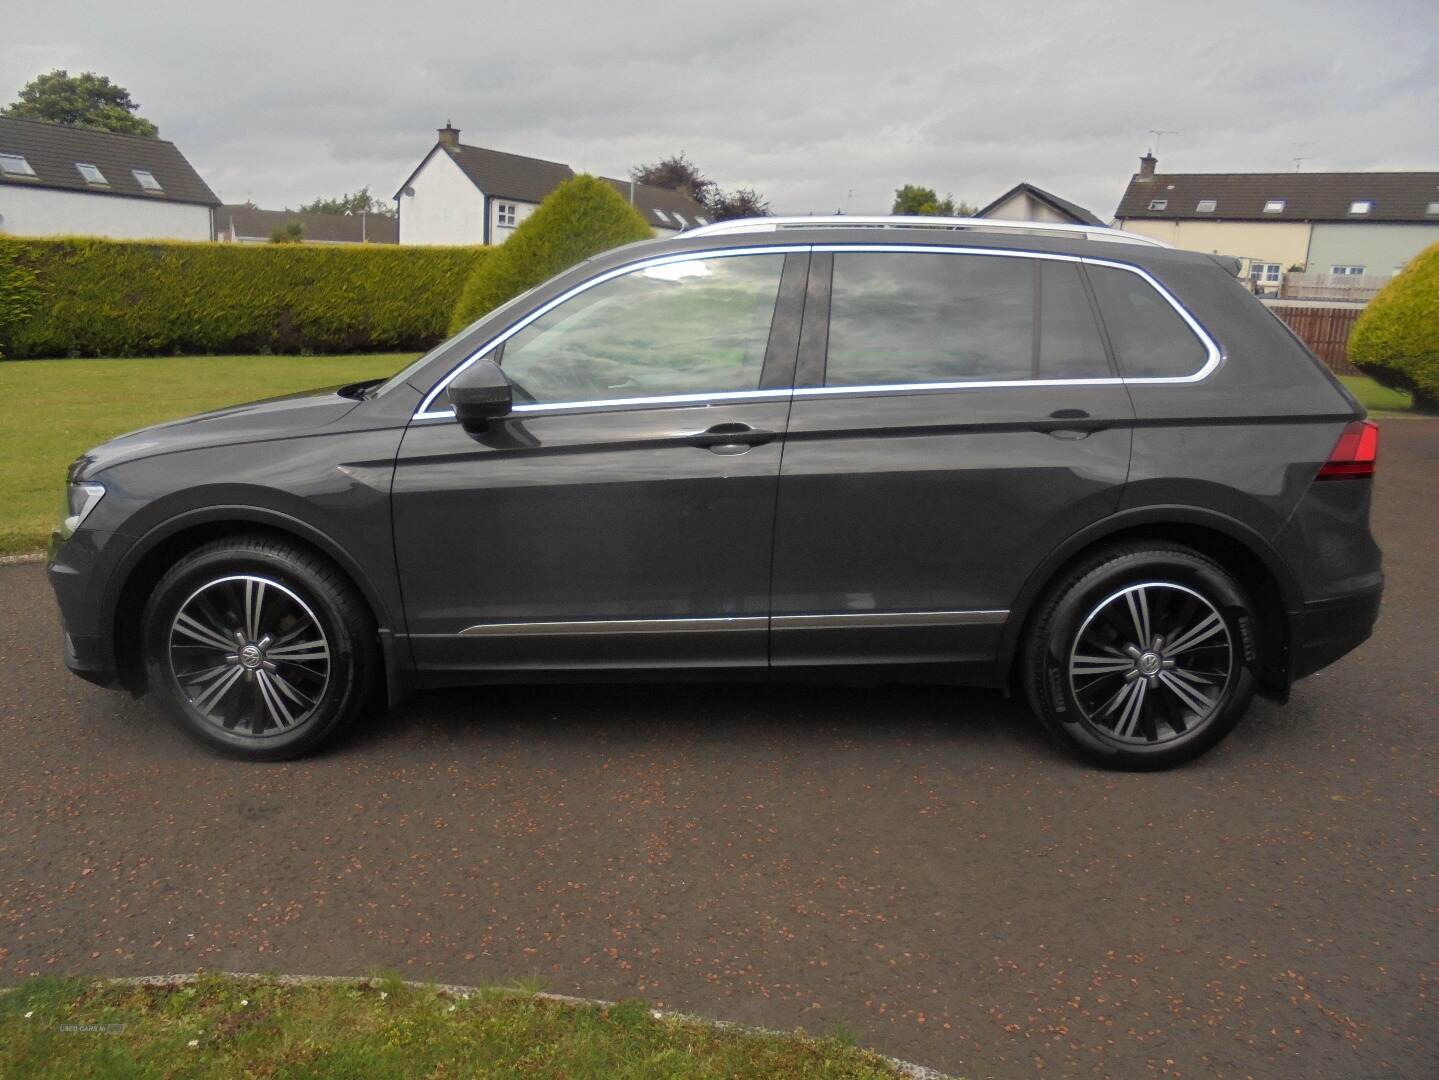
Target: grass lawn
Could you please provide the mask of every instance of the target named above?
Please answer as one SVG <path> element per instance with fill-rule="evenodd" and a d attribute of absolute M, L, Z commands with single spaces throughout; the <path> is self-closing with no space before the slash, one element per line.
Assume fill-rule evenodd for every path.
<path fill-rule="evenodd" d="M 0 361 L 0 555 L 43 550 L 59 514 L 66 466 L 83 451 L 120 433 L 200 411 L 295 391 L 391 374 L 414 357 L 410 353 L 319 357 L 275 356 L 188 357 L 111 360 Z"/>
<path fill-rule="evenodd" d="M 1408 393 L 1385 388 L 1367 376 L 1357 375 L 1353 376 L 1340 376 L 1341 380 L 1368 410 L 1377 416 L 1388 414 L 1403 414 L 1412 412 L 1412 399 Z"/>
<path fill-rule="evenodd" d="M 738 1077 L 895 1080 L 904 1075 L 891 1063 L 842 1039 L 721 1029 L 673 1017 L 656 1018 L 643 1001 L 604 1006 L 555 1001 L 522 991 L 494 990 L 457 998 L 433 988 L 410 987 L 396 979 L 292 986 L 228 977 L 208 977 L 187 986 L 145 987 L 35 978 L 0 996 L 0 1075 L 39 1077 L 343 1077 L 402 1078 L 471 1076 L 572 1078 L 576 1080 Z"/>

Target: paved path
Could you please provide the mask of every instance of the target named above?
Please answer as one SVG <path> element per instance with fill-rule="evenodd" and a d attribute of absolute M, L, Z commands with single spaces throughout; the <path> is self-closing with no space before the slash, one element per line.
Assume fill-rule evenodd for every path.
<path fill-rule="evenodd" d="M 1439 772 L 1439 421 L 1394 421 L 1384 426 L 1376 527 L 1389 556 L 1390 590 L 1376 639 L 1337 666 L 1299 685 L 1287 709 L 1263 703 L 1224 746 L 1190 769 L 1145 777 L 1092 772 L 1051 749 L 1020 709 L 995 695 L 926 689 L 846 690 L 693 687 L 502 689 L 422 696 L 318 760 L 260 768 L 214 759 L 172 730 L 149 703 L 92 688 L 62 671 L 53 608 L 39 566 L 0 567 L 0 982 L 42 973 L 151 974 L 207 967 L 336 975 L 393 968 L 412 978 L 481 984 L 536 975 L 548 990 L 607 998 L 631 996 L 714 1017 L 822 1032 L 843 1021 L 884 1051 L 976 1077 L 1086 1074 L 1299 1077 L 1439 1076 Z"/>

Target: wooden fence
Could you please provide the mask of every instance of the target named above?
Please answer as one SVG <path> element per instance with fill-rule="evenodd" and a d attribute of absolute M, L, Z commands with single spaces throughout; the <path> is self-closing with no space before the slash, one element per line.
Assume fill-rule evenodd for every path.
<path fill-rule="evenodd" d="M 1358 317 L 1363 310 L 1363 305 L 1341 306 L 1265 301 L 1266 305 L 1292 329 L 1336 374 L 1349 375 L 1362 374 L 1349 361 L 1347 347 L 1350 334 Z"/>
<path fill-rule="evenodd" d="M 1390 277 L 1372 275 L 1354 276 L 1289 272 L 1284 275 L 1278 294 L 1280 298 L 1319 301 L 1344 301 L 1364 303 L 1372 299 L 1390 281 Z"/>

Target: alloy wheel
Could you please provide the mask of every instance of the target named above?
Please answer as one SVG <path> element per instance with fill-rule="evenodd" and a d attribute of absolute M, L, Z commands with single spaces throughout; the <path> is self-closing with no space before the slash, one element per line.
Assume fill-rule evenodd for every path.
<path fill-rule="evenodd" d="M 261 738 L 284 734 L 310 719 L 323 699 L 330 679 L 331 653 L 328 637 L 312 609 L 292 590 L 269 578 L 241 573 L 215 579 L 197 589 L 180 606 L 172 622 L 168 642 L 169 665 L 176 683 L 192 708 L 212 724 L 232 735 Z"/>
<path fill-rule="evenodd" d="M 1069 656 L 1069 681 L 1073 696 L 1088 722 L 1110 739 L 1139 745 L 1163 743 L 1194 733 L 1217 715 L 1234 674 L 1235 656 L 1228 624 L 1212 602 L 1191 588 L 1170 582 L 1152 581 L 1126 587 L 1099 602 L 1080 626 Z"/>

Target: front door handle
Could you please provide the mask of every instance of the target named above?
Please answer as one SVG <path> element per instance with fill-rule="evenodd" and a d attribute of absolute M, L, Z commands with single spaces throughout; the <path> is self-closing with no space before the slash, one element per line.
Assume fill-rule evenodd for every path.
<path fill-rule="evenodd" d="M 716 454 L 741 454 L 756 446 L 772 441 L 779 436 L 776 432 L 754 428 L 744 423 L 721 423 L 687 437 L 691 444 L 708 449 Z"/>

